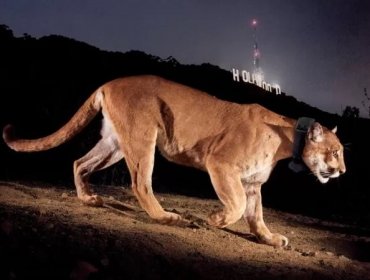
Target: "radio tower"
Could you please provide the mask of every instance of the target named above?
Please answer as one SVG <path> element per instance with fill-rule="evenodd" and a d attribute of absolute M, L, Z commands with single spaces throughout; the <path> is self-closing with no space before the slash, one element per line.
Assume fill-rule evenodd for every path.
<path fill-rule="evenodd" d="M 260 58 L 260 52 L 258 47 L 257 38 L 257 29 L 258 21 L 255 19 L 252 20 L 253 36 L 254 41 L 253 54 L 253 74 L 254 78 L 253 79 L 257 84 L 257 85 L 261 86 L 264 79 L 264 75 L 262 70 L 259 64 Z"/>

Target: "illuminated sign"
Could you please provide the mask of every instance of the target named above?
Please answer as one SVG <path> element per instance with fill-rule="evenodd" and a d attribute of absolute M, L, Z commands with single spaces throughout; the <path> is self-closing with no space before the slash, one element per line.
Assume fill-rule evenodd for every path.
<path fill-rule="evenodd" d="M 238 82 L 242 81 L 247 83 L 251 83 L 256 85 L 262 88 L 267 91 L 271 92 L 275 91 L 276 94 L 281 94 L 281 89 L 279 85 L 277 84 L 272 84 L 268 83 L 263 80 L 263 75 L 258 73 L 251 73 L 245 70 L 238 71 L 240 70 L 233 68 L 232 70 L 233 80 Z"/>

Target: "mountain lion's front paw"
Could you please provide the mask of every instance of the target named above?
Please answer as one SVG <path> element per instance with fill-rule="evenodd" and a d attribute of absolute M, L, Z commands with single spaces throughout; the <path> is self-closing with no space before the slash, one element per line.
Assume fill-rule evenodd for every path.
<path fill-rule="evenodd" d="M 78 197 L 82 202 L 85 205 L 96 207 L 100 207 L 103 206 L 103 201 L 101 197 L 97 195 L 85 195 Z"/>
<path fill-rule="evenodd" d="M 180 224 L 183 219 L 182 218 L 179 214 L 174 213 L 165 211 L 161 216 L 153 218 L 157 221 L 162 224 L 171 225 L 173 225 Z"/>
<path fill-rule="evenodd" d="M 276 247 L 284 247 L 288 245 L 289 241 L 286 237 L 280 234 L 277 233 L 273 233 L 267 236 L 259 236 L 257 237 L 260 243 L 261 243 Z"/>

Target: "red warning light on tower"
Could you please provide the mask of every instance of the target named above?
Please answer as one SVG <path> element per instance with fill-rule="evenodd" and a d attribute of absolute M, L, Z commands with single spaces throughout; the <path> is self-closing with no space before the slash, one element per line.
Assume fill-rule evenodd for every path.
<path fill-rule="evenodd" d="M 259 50 L 257 39 L 257 29 L 258 23 L 257 19 L 252 19 L 250 22 L 251 27 L 250 27 L 253 31 L 253 71 L 249 72 L 245 70 L 240 71 L 237 69 L 233 68 L 232 71 L 233 76 L 233 80 L 239 82 L 242 77 L 242 82 L 252 83 L 268 91 L 273 92 L 273 88 L 276 94 L 281 94 L 281 89 L 279 85 L 275 83 L 271 84 L 266 82 L 264 79 L 264 73 L 260 65 L 260 61 L 261 53 Z M 241 73 L 241 77 L 240 76 Z"/>

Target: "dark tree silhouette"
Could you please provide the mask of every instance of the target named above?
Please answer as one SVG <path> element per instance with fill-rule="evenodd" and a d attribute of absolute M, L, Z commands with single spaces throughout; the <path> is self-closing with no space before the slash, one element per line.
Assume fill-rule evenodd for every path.
<path fill-rule="evenodd" d="M 368 116 L 369 118 L 370 116 L 370 97 L 367 92 L 367 88 L 364 88 L 364 100 L 361 102 Z"/>
<path fill-rule="evenodd" d="M 345 118 L 358 118 L 359 116 L 359 108 L 356 107 L 346 106 L 344 110 L 343 111 L 342 116 Z"/>
<path fill-rule="evenodd" d="M 9 40 L 14 38 L 13 33 L 13 32 L 7 25 L 1 24 L 0 25 L 0 39 L 3 40 Z"/>

